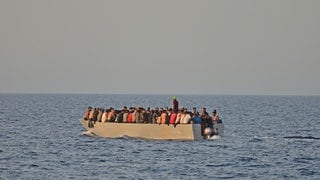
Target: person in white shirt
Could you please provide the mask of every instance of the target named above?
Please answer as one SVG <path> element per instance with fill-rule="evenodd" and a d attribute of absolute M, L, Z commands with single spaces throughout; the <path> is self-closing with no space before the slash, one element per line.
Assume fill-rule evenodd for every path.
<path fill-rule="evenodd" d="M 103 122 L 107 122 L 107 118 L 108 114 L 107 109 L 105 109 L 102 115 L 101 121 Z"/>
<path fill-rule="evenodd" d="M 182 111 L 181 120 L 180 119 L 181 124 L 188 124 L 191 118 L 190 114 L 186 112 L 188 111 L 185 109 Z"/>

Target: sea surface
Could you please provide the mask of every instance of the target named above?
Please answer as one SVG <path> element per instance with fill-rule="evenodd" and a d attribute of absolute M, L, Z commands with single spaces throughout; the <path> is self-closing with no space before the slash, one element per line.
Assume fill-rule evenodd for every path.
<path fill-rule="evenodd" d="M 183 95 L 177 96 L 180 107 L 184 106 L 188 109 L 206 107 L 209 112 L 216 108 L 225 126 L 224 133 L 220 139 L 195 141 L 172 141 L 146 140 L 127 138 L 108 139 L 88 136 L 79 121 L 88 106 L 108 108 L 112 106 L 119 109 L 123 106 L 164 107 L 171 106 L 171 95 L 103 95 L 37 94 L 0 94 L 0 179 L 166 179 L 320 179 L 320 96 L 267 96 Z"/>

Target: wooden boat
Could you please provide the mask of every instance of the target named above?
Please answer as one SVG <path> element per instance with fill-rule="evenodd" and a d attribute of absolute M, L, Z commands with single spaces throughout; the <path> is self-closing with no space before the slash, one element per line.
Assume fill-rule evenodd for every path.
<path fill-rule="evenodd" d="M 159 140 L 198 140 L 205 139 L 209 137 L 208 135 L 204 136 L 201 135 L 201 124 L 179 124 L 176 126 L 164 124 L 159 125 L 159 124 L 135 123 L 115 123 L 109 122 L 105 123 L 101 122 L 96 122 L 92 128 L 88 127 L 88 120 L 79 119 L 84 128 L 91 133 L 97 136 L 107 138 L 115 138 L 122 137 L 126 136 L 136 138 L 150 139 Z M 223 133 L 223 124 L 218 124 L 214 127 L 218 130 L 219 135 Z"/>

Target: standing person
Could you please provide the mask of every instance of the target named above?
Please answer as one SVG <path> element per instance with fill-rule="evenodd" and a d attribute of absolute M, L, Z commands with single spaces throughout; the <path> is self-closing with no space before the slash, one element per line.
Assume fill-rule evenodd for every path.
<path fill-rule="evenodd" d="M 178 106 L 179 104 L 177 100 L 176 96 L 173 96 L 173 102 L 172 100 L 173 104 L 173 113 L 177 113 L 178 111 Z"/>

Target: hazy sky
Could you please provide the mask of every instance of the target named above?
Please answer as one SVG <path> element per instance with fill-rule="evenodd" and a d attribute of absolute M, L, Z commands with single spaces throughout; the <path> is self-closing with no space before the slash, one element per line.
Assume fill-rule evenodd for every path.
<path fill-rule="evenodd" d="M 188 94 L 242 94 L 285 95 L 320 95 L 320 0 L 314 0 L 207 0 L 158 0 L 113 0 L 0 0 L 0 93 L 91 93 Z"/>

